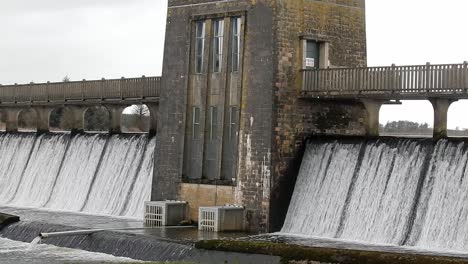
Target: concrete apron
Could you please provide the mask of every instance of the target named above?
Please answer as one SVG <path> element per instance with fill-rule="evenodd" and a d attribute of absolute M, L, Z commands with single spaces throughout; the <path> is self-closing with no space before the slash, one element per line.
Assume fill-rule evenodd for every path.
<path fill-rule="evenodd" d="M 0 230 L 1 230 L 5 227 L 16 222 L 19 222 L 21 217 L 13 215 L 9 214 L 1 213 L 0 211 Z"/>

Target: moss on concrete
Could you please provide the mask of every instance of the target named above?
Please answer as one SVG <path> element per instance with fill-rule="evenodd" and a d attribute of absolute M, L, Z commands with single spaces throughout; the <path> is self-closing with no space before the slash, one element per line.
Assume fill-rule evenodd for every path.
<path fill-rule="evenodd" d="M 396 253 L 369 251 L 340 249 L 326 248 L 317 248 L 287 244 L 283 244 L 270 242 L 246 241 L 224 240 L 207 240 L 197 242 L 195 246 L 199 249 L 233 252 L 271 255 L 280 256 L 283 264 L 292 261 L 314 261 L 330 263 L 351 264 L 393 264 L 397 263 L 402 264 L 455 264 L 468 263 L 468 259 L 449 257 L 421 255 L 404 253 Z"/>

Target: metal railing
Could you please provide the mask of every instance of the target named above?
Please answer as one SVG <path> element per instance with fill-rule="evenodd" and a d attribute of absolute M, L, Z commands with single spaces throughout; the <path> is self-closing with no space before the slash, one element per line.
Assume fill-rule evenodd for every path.
<path fill-rule="evenodd" d="M 412 97 L 421 97 L 433 95 L 468 94 L 468 62 L 461 64 L 453 64 L 402 66 L 378 67 L 346 68 L 337 68 L 306 70 L 302 70 L 303 82 L 303 91 L 305 95 L 342 97 L 353 96 L 377 96 L 379 95 L 391 97 L 405 96 Z"/>
<path fill-rule="evenodd" d="M 156 100 L 159 96 L 161 84 L 161 77 L 143 77 L 139 78 L 126 78 L 105 80 L 107 79 L 87 81 L 76 81 L 52 83 L 51 82 L 38 84 L 32 83 L 28 84 L 0 85 L 0 103 L 33 103 L 73 101 L 100 100 Z"/>

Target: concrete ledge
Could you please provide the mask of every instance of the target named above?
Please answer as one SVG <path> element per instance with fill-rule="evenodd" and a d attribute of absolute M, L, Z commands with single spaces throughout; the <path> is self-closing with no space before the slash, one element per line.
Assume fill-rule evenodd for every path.
<path fill-rule="evenodd" d="M 393 264 L 397 263 L 402 264 L 455 264 L 468 263 L 468 259 L 452 257 L 436 256 L 423 255 L 404 253 L 397 253 L 370 251 L 324 248 L 318 248 L 295 245 L 270 242 L 248 241 L 222 240 L 206 240 L 195 243 L 196 248 L 201 249 L 230 252 L 263 254 L 281 257 L 281 263 L 298 263 L 298 261 L 307 261 L 306 264 L 314 261 L 321 263 L 352 264 Z"/>
<path fill-rule="evenodd" d="M 280 264 L 280 258 L 275 256 L 256 254 L 247 254 L 232 252 L 219 252 L 195 249 L 193 243 L 188 241 L 171 239 L 166 239 L 140 234 L 129 233 L 114 231 L 103 231 L 89 235 L 58 237 L 52 237 L 41 240 L 41 243 L 62 247 L 79 249 L 94 252 L 99 252 L 121 257 L 125 257 L 137 260 L 148 261 L 156 261 L 167 262 L 172 261 L 185 263 L 214 264 L 224 263 L 227 264 Z M 55 232 L 77 230 L 77 227 L 39 222 L 24 221 L 4 228 L 0 233 L 4 238 L 29 243 L 41 233 L 46 232 Z"/>
<path fill-rule="evenodd" d="M 18 216 L 8 214 L 0 213 L 0 230 L 9 225 L 13 223 L 18 222 L 20 221 L 20 217 Z"/>

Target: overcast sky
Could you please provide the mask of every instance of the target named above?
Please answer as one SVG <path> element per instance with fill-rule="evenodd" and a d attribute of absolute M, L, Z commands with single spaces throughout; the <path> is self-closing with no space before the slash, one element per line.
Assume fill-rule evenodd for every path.
<path fill-rule="evenodd" d="M 1 84 L 53 81 L 58 81 L 68 75 L 72 80 L 128 77 L 160 75 L 161 71 L 164 41 L 167 0 L 0 0 L 0 80 Z M 397 65 L 434 63 L 459 63 L 468 60 L 468 35 L 467 26 L 468 0 L 367 0 L 368 65 L 375 66 L 397 64 Z M 408 120 L 432 123 L 433 115 L 431 106 L 427 101 L 405 103 L 401 106 L 383 106 L 381 113 L 381 124 L 391 120 Z M 468 102 L 458 102 L 451 107 L 449 115 L 449 127 L 468 127 Z"/>

